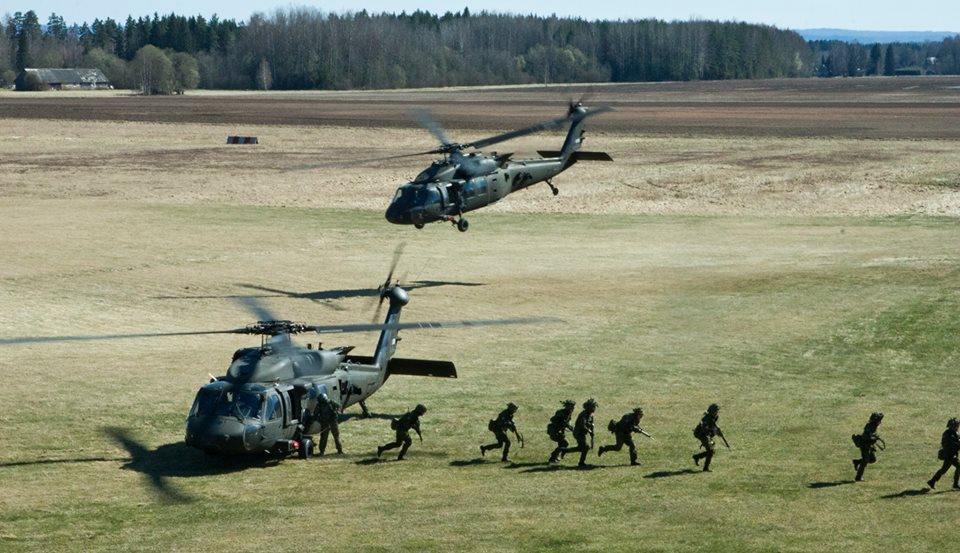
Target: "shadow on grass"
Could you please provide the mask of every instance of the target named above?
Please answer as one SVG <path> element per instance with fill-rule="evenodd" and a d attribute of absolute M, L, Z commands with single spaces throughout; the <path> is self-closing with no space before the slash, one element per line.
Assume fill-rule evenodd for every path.
<path fill-rule="evenodd" d="M 692 474 L 696 474 L 703 471 L 699 471 L 691 469 L 681 469 L 683 470 L 667 471 L 663 471 L 655 472 L 645 475 L 644 478 L 661 478 L 679 476 Z"/>
<path fill-rule="evenodd" d="M 547 465 L 539 464 L 539 466 L 534 467 L 519 471 L 522 473 L 539 473 L 563 471 L 589 471 L 607 468 L 606 466 L 588 464 L 583 466 L 573 465 L 558 465 L 560 464 Z"/>
<path fill-rule="evenodd" d="M 881 498 L 886 499 L 894 499 L 925 495 L 930 494 L 932 490 L 925 488 L 921 488 L 919 489 L 908 489 L 898 493 L 881 496 Z"/>
<path fill-rule="evenodd" d="M 813 482 L 808 484 L 808 488 L 813 489 L 819 489 L 839 486 L 856 483 L 854 480 L 836 480 L 838 481 L 820 482 Z"/>
<path fill-rule="evenodd" d="M 34 466 L 56 464 L 72 464 L 85 463 L 108 462 L 125 462 L 130 461 L 130 457 L 93 457 L 89 458 L 76 458 L 54 459 L 45 459 L 18 461 L 4 463 L 0 463 L 0 469 L 9 467 L 26 466 Z"/>
<path fill-rule="evenodd" d="M 340 414 L 339 422 L 345 422 L 356 419 L 357 420 L 390 420 L 394 418 L 399 418 L 399 415 L 381 414 L 376 414 L 372 413 L 366 417 L 361 413 Z"/>
<path fill-rule="evenodd" d="M 450 462 L 449 465 L 455 467 L 460 467 L 475 466 L 487 464 L 493 464 L 498 462 L 492 459 L 490 460 L 479 458 L 468 460 L 455 460 Z"/>
<path fill-rule="evenodd" d="M 181 442 L 163 445 L 154 450 L 150 450 L 131 436 L 128 430 L 120 428 L 108 428 L 103 431 L 132 456 L 121 468 L 135 471 L 144 475 L 151 487 L 164 502 L 173 503 L 187 503 L 193 500 L 190 496 L 182 492 L 167 479 L 174 477 L 179 478 L 216 475 L 277 465 L 282 459 L 268 456 L 215 456 L 206 454 Z"/>

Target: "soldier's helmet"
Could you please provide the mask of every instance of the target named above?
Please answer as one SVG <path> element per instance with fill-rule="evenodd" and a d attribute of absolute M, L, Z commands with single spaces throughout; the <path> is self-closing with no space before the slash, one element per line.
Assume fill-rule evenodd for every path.
<path fill-rule="evenodd" d="M 590 398 L 583 404 L 583 408 L 586 410 L 591 411 L 596 409 L 597 405 L 596 399 Z"/>
<path fill-rule="evenodd" d="M 636 407 L 638 408 L 633 409 L 632 413 L 636 416 L 637 420 L 643 417 L 644 413 L 643 409 L 640 407 Z"/>
<path fill-rule="evenodd" d="M 952 428 L 956 426 L 960 426 L 960 419 L 955 418 L 951 418 L 947 423 L 947 428 Z"/>
<path fill-rule="evenodd" d="M 884 416 L 882 412 L 873 412 L 870 417 L 870 422 L 877 423 L 881 422 Z"/>
<path fill-rule="evenodd" d="M 427 408 L 423 405 L 422 404 L 418 404 L 415 408 L 414 410 L 417 414 L 421 415 L 427 412 Z"/>
<path fill-rule="evenodd" d="M 707 412 L 711 414 L 715 414 L 719 412 L 720 408 L 718 404 L 714 403 L 713 403 L 708 406 Z"/>
<path fill-rule="evenodd" d="M 572 410 L 575 406 L 575 402 L 572 400 L 567 399 L 562 402 L 564 408 Z"/>
<path fill-rule="evenodd" d="M 515 404 L 511 402 L 507 404 L 507 409 L 512 412 L 516 412 L 518 408 L 519 407 Z"/>

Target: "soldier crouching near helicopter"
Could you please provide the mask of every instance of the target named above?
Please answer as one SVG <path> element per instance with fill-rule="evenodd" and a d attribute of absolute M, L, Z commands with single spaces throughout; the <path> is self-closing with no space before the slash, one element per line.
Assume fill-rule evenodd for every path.
<path fill-rule="evenodd" d="M 586 455 L 593 446 L 594 430 L 594 420 L 593 415 L 597 407 L 597 402 L 593 399 L 589 399 L 583 404 L 583 408 L 576 420 L 573 430 L 574 437 L 577 442 L 577 446 L 563 449 L 562 454 L 574 452 L 580 452 L 579 467 L 586 467 Z M 589 435 L 590 442 L 586 441 Z"/>
<path fill-rule="evenodd" d="M 321 425 L 321 432 L 319 444 L 319 456 L 324 455 L 329 435 L 332 434 L 338 455 L 343 453 L 342 447 L 339 436 L 338 421 L 338 417 L 341 409 L 339 403 L 331 400 L 325 395 L 318 397 L 318 402 L 315 411 L 315 416 Z"/>
<path fill-rule="evenodd" d="M 698 467 L 701 459 L 705 459 L 703 467 L 703 472 L 710 472 L 710 464 L 715 452 L 715 444 L 712 438 L 717 435 L 724 441 L 724 445 L 729 448 L 725 438 L 717 423 L 719 415 L 719 405 L 714 403 L 710 405 L 699 423 L 695 428 L 693 432 L 694 436 L 701 442 L 701 446 L 705 450 L 691 456 Z"/>
<path fill-rule="evenodd" d="M 523 442 L 521 434 L 517 430 L 513 418 L 518 408 L 515 404 L 511 402 L 499 414 L 496 419 L 490 421 L 488 427 L 491 432 L 493 432 L 497 440 L 495 444 L 483 445 L 479 448 L 483 457 L 488 450 L 503 448 L 501 461 L 505 462 L 509 460 L 508 458 L 511 442 L 507 434 L 508 431 L 513 432 L 522 446 Z"/>
<path fill-rule="evenodd" d="M 927 483 L 930 488 L 934 489 L 937 482 L 949 469 L 952 465 L 955 469 L 953 487 L 955 489 L 960 489 L 960 461 L 958 461 L 958 453 L 960 453 L 960 422 L 957 418 L 951 418 L 947 424 L 947 428 L 943 433 L 941 439 L 941 448 L 938 454 L 938 458 L 943 461 L 943 465 L 933 476 Z"/>
<path fill-rule="evenodd" d="M 878 427 L 881 423 L 884 415 L 880 412 L 873 412 L 870 417 L 864 428 L 863 433 L 859 435 L 855 434 L 852 437 L 854 443 L 860 450 L 862 458 L 853 460 L 853 465 L 856 471 L 855 481 L 862 481 L 864 472 L 867 465 L 876 462 L 877 443 L 881 443 L 881 449 L 885 448 L 885 443 L 879 435 L 877 431 Z"/>
<path fill-rule="evenodd" d="M 552 464 L 557 463 L 564 453 L 569 444 L 565 437 L 565 431 L 574 429 L 570 426 L 570 421 L 575 405 L 574 401 L 570 400 L 565 400 L 561 409 L 557 410 L 551 418 L 547 428 L 547 432 L 550 439 L 558 444 L 552 452 L 548 462 Z"/>
<path fill-rule="evenodd" d="M 380 457 L 383 452 L 398 447 L 402 446 L 399 454 L 397 460 L 403 460 L 406 453 L 412 442 L 409 433 L 411 429 L 417 433 L 422 443 L 422 435 L 420 429 L 420 417 L 427 412 L 425 405 L 419 404 L 411 411 L 409 411 L 399 418 L 391 421 L 391 426 L 396 432 L 396 440 L 383 446 L 378 446 L 377 451 L 377 456 Z"/>
<path fill-rule="evenodd" d="M 632 438 L 632 433 L 640 433 L 649 436 L 651 436 L 638 426 L 644 414 L 642 408 L 638 407 L 630 412 L 622 416 L 620 420 L 615 422 L 611 419 L 608 429 L 615 434 L 616 440 L 616 445 L 601 446 L 598 450 L 598 459 L 604 453 L 610 451 L 620 451 L 623 445 L 627 445 L 629 449 L 630 464 L 634 466 L 639 465 L 637 458 L 637 450 Z"/>

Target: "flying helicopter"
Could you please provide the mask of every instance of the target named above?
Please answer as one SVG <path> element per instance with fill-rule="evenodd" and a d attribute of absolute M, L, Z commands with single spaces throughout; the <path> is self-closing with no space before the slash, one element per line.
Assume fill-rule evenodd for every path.
<path fill-rule="evenodd" d="M 212 454 L 235 455 L 267 453 L 282 456 L 296 453 L 302 458 L 311 457 L 314 447 L 313 436 L 320 431 L 320 423 L 311 416 L 319 401 L 335 401 L 345 408 L 364 400 L 380 389 L 391 375 L 405 375 L 456 378 L 456 366 L 449 361 L 394 358 L 400 330 L 542 323 L 550 319 L 527 318 L 488 320 L 460 320 L 441 322 L 400 322 L 400 315 L 410 296 L 392 277 L 392 268 L 386 280 L 379 288 L 380 305 L 389 300 L 388 311 L 382 324 L 365 324 L 318 326 L 278 319 L 251 298 L 246 304 L 261 320 L 240 329 L 84 336 L 49 336 L 0 339 L 0 345 L 222 334 L 247 334 L 261 336 L 261 346 L 241 348 L 234 353 L 225 375 L 211 378 L 197 393 L 185 423 L 185 444 Z M 327 348 L 295 345 L 291 336 L 304 333 L 336 334 L 381 331 L 373 356 L 351 355 L 353 346 Z"/>
<path fill-rule="evenodd" d="M 399 187 L 384 216 L 393 224 L 411 224 L 420 229 L 430 222 L 450 222 L 461 232 L 468 231 L 469 221 L 463 217 L 464 213 L 495 203 L 507 195 L 540 182 L 546 182 L 555 196 L 560 192 L 551 179 L 579 161 L 613 161 L 606 152 L 588 152 L 580 150 L 584 137 L 583 121 L 588 117 L 610 111 L 611 107 L 588 108 L 578 101 L 569 105 L 566 116 L 488 138 L 461 144 L 450 140 L 438 124 L 424 112 L 418 114 L 419 122 L 440 141 L 441 145 L 435 149 L 410 155 L 442 154 L 443 158 L 436 160 L 413 180 Z M 464 153 L 469 149 L 478 149 L 543 130 L 558 127 L 566 123 L 570 126 L 560 151 L 545 150 L 537 151 L 541 158 L 514 160 L 511 153 L 484 155 L 476 152 Z"/>

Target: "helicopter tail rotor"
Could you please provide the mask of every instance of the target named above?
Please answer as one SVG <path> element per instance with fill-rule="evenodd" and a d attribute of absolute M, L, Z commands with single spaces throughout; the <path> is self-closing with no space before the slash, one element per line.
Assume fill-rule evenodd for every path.
<path fill-rule="evenodd" d="M 397 245 L 394 252 L 392 261 L 386 278 L 382 284 L 378 286 L 376 296 L 379 298 L 377 306 L 372 318 L 371 322 L 374 323 L 379 319 L 383 304 L 385 299 L 389 296 L 392 289 L 399 284 L 399 280 L 394 282 L 393 277 L 406 243 L 402 242 Z"/>

